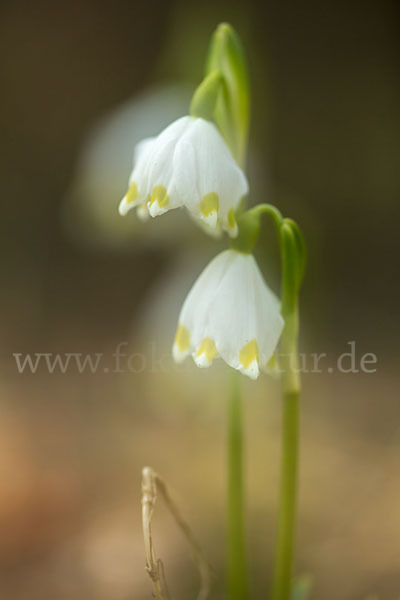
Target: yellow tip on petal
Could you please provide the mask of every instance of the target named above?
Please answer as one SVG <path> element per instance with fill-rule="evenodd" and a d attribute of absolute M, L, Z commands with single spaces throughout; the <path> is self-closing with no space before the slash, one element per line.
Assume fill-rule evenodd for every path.
<path fill-rule="evenodd" d="M 229 211 L 227 215 L 228 225 L 231 229 L 234 229 L 236 226 L 236 220 L 234 208 L 232 207 Z"/>
<path fill-rule="evenodd" d="M 248 369 L 252 362 L 254 361 L 258 362 L 259 355 L 257 342 L 255 338 L 254 338 L 240 350 L 239 358 L 240 362 L 244 369 Z"/>
<path fill-rule="evenodd" d="M 228 211 L 227 217 L 227 221 L 229 230 L 228 232 L 231 237 L 236 237 L 238 232 L 238 228 L 235 215 L 235 211 L 233 207 Z"/>
<path fill-rule="evenodd" d="M 265 365 L 262 366 L 262 370 L 272 376 L 278 376 L 280 373 L 280 367 L 277 353 L 275 351 Z"/>
<path fill-rule="evenodd" d="M 217 349 L 214 341 L 211 338 L 207 337 L 202 340 L 202 341 L 196 353 L 196 363 L 199 366 L 207 366 L 210 364 L 217 354 Z"/>
<path fill-rule="evenodd" d="M 203 197 L 200 203 L 200 211 L 201 215 L 205 217 L 209 217 L 213 213 L 218 213 L 219 207 L 219 197 L 217 193 L 213 192 L 208 194 Z"/>
<path fill-rule="evenodd" d="M 190 335 L 189 331 L 186 327 L 179 323 L 174 341 L 174 345 L 176 345 L 180 352 L 183 353 L 189 348 L 190 344 Z"/>
<path fill-rule="evenodd" d="M 129 189 L 125 197 L 126 204 L 130 204 L 134 202 L 138 199 L 139 195 L 137 185 L 135 181 L 133 181 L 130 185 Z"/>
<path fill-rule="evenodd" d="M 266 368 L 269 370 L 274 371 L 278 369 L 278 362 L 276 353 L 274 353 L 267 362 L 266 364 Z"/>
<path fill-rule="evenodd" d="M 165 186 L 161 185 L 157 185 L 153 188 L 151 198 L 148 199 L 148 203 L 150 207 L 156 202 L 157 202 L 159 208 L 161 209 L 167 206 L 169 202 L 169 198 L 167 190 Z"/>

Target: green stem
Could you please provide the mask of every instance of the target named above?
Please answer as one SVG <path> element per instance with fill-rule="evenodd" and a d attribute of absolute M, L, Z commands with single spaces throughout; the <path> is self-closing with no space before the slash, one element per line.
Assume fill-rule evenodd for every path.
<path fill-rule="evenodd" d="M 291 599 L 292 578 L 295 544 L 297 496 L 297 485 L 299 430 L 299 402 L 300 390 L 299 363 L 297 346 L 298 330 L 298 295 L 304 274 L 306 262 L 306 247 L 302 232 L 297 224 L 291 219 L 284 218 L 275 206 L 268 204 L 260 204 L 239 215 L 238 220 L 239 232 L 237 238 L 231 241 L 231 247 L 242 252 L 251 253 L 258 239 L 261 225 L 261 216 L 265 214 L 271 217 L 277 230 L 280 241 L 282 268 L 282 291 L 281 296 L 282 306 L 281 310 L 285 325 L 282 334 L 278 366 L 282 366 L 282 387 L 283 421 L 280 494 L 276 561 L 272 600 L 287 600 Z"/>
<path fill-rule="evenodd" d="M 278 532 L 275 569 L 272 600 L 287 600 L 291 599 L 293 564 L 294 560 L 295 546 L 297 499 L 297 488 L 299 437 L 299 402 L 300 390 L 292 387 L 293 380 L 296 379 L 296 374 L 291 370 L 283 374 L 283 389 L 282 393 L 283 407 L 283 419 L 280 490 L 278 525 Z M 294 344 L 288 333 L 289 349 Z"/>
<path fill-rule="evenodd" d="M 284 224 L 281 229 L 282 275 L 282 314 L 285 321 L 285 326 L 282 334 L 280 355 L 282 371 L 283 430 L 282 437 L 281 472 L 276 560 L 273 585 L 272 600 L 290 600 L 292 591 L 293 568 L 295 548 L 297 505 L 299 437 L 299 408 L 300 386 L 297 343 L 298 333 L 298 301 L 299 273 L 303 258 L 298 251 L 298 239 L 291 224 Z"/>
<path fill-rule="evenodd" d="M 240 388 L 240 374 L 232 369 L 231 376 L 228 413 L 228 544 L 227 584 L 229 600 L 248 600 L 248 588 L 245 550 L 244 519 L 243 455 L 243 433 L 242 400 Z"/>

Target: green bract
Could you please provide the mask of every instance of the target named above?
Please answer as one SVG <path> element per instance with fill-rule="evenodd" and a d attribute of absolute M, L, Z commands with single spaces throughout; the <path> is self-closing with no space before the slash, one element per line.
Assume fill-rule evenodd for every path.
<path fill-rule="evenodd" d="M 206 76 L 217 71 L 223 76 L 224 85 L 215 105 L 214 119 L 238 163 L 243 165 L 247 146 L 249 123 L 249 85 L 248 74 L 244 54 L 239 37 L 229 24 L 222 23 L 217 28 L 212 38 L 206 68 Z"/>
<path fill-rule="evenodd" d="M 208 75 L 197 88 L 192 98 L 190 109 L 190 115 L 208 120 L 213 120 L 218 97 L 225 83 L 221 71 L 215 70 Z"/>

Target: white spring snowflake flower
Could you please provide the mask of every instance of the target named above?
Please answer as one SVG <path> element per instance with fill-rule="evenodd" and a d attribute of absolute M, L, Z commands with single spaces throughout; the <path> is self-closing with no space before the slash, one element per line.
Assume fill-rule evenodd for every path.
<path fill-rule="evenodd" d="M 267 286 L 253 256 L 231 249 L 221 253 L 209 263 L 195 283 L 183 304 L 173 348 L 174 359 L 179 363 L 191 352 L 196 364 L 200 367 L 209 367 L 216 356 L 221 356 L 227 364 L 254 379 L 258 377 L 260 369 L 268 370 L 268 363 L 273 356 L 283 328 L 284 322 L 280 312 L 280 301 Z"/>
<path fill-rule="evenodd" d="M 201 118 L 184 116 L 171 124 L 156 137 L 144 140 L 135 149 L 133 169 L 129 181 L 129 189 L 119 205 L 119 213 L 124 215 L 133 207 L 137 207 L 139 216 L 145 217 L 149 214 L 154 217 L 181 206 L 185 206 L 193 217 L 200 220 L 211 232 L 218 232 L 223 228 L 232 237 L 236 237 L 238 231 L 235 216 L 235 211 L 241 199 L 248 191 L 248 184 L 245 174 L 235 161 L 223 138 L 214 124 Z"/>

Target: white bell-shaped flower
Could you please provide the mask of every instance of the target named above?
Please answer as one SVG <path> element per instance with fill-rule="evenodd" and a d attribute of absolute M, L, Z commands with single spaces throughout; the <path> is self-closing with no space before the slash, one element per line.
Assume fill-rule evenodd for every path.
<path fill-rule="evenodd" d="M 223 138 L 214 124 L 201 118 L 185 116 L 172 123 L 156 137 L 145 140 L 136 147 L 133 168 L 129 181 L 129 188 L 119 207 L 120 214 L 125 215 L 132 207 L 139 208 L 139 216 L 145 217 L 147 213 L 154 217 L 174 208 L 185 206 L 193 217 L 200 220 L 209 229 L 217 233 L 222 227 L 232 237 L 237 236 L 237 226 L 235 218 L 235 211 L 241 199 L 248 191 L 248 184 L 244 173 L 235 161 Z"/>
<path fill-rule="evenodd" d="M 185 301 L 180 314 L 178 327 L 173 347 L 173 357 L 179 363 L 190 353 L 199 367 L 208 367 L 216 356 L 220 356 L 232 367 L 254 379 L 258 377 L 260 369 L 268 370 L 267 365 L 273 355 L 281 334 L 284 322 L 280 313 L 280 301 L 267 286 L 253 256 L 230 249 L 223 252 L 211 261 L 194 284 Z"/>

